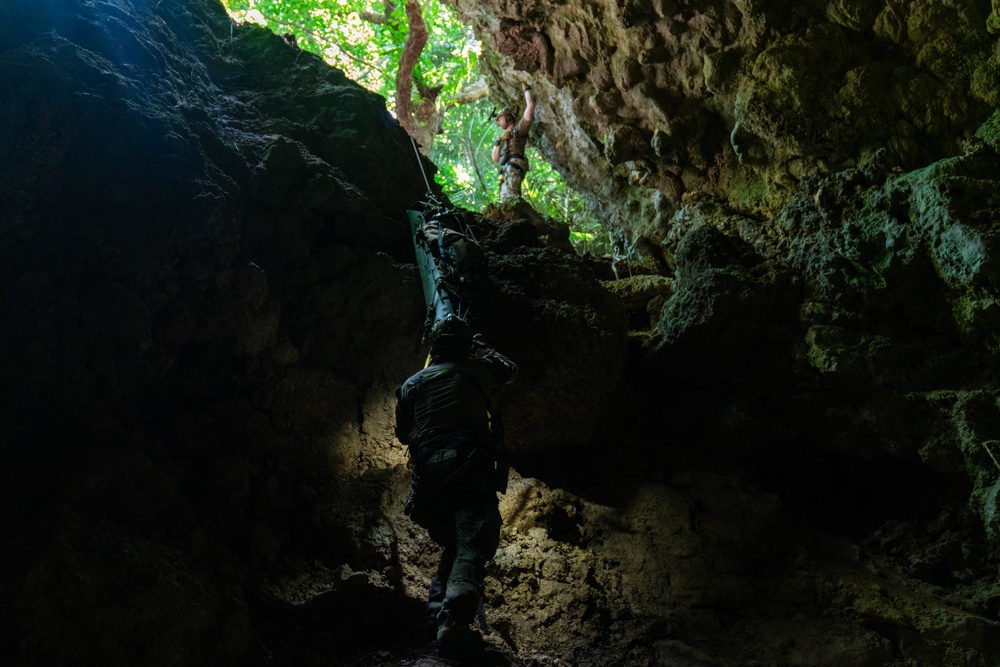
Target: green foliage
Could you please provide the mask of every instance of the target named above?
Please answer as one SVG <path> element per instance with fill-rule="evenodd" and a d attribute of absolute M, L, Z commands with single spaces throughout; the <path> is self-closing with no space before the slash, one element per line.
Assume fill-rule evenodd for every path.
<path fill-rule="evenodd" d="M 560 174 L 530 146 L 526 152 L 531 168 L 522 186 L 523 195 L 539 213 L 569 225 L 570 229 L 570 241 L 579 251 L 605 255 L 612 254 L 610 239 L 604 226 L 593 214 L 584 198 L 564 182 Z"/>
<path fill-rule="evenodd" d="M 486 99 L 450 109 L 445 133 L 435 141 L 430 157 L 440 168 L 435 178 L 456 205 L 472 210 L 481 210 L 489 203 L 497 200 L 499 192 L 499 173 L 497 165 L 492 161 L 491 150 L 499 131 L 494 118 L 496 107 Z M 591 212 L 584 198 L 567 185 L 557 171 L 529 144 L 526 154 L 531 167 L 522 185 L 522 195 L 541 214 L 569 225 L 571 241 L 579 250 L 602 254 L 611 254 L 609 239 L 603 226 Z"/>
<path fill-rule="evenodd" d="M 414 72 L 415 87 L 440 88 L 437 105 L 447 107 L 442 133 L 436 137 L 429 156 L 438 166 L 437 181 L 456 205 L 476 211 L 497 198 L 499 183 L 497 169 L 491 158 L 491 149 L 499 131 L 493 118 L 494 105 L 485 99 L 466 104 L 457 104 L 459 92 L 482 76 L 479 71 L 480 47 L 472 32 L 439 0 L 422 0 L 422 11 L 430 36 Z M 221 0 L 235 20 L 262 23 L 278 34 L 293 33 L 300 48 L 316 53 L 363 86 L 384 96 L 391 109 L 395 104 L 395 79 L 408 31 L 404 2 L 361 0 Z M 522 187 L 525 197 L 539 213 L 570 225 L 572 242 L 580 249 L 606 255 L 609 251 L 607 235 L 580 195 L 568 187 L 556 171 L 529 145 L 527 154 L 531 167 Z"/>
<path fill-rule="evenodd" d="M 496 167 L 491 158 L 491 150 L 497 134 L 496 126 L 492 118 L 493 106 L 488 100 L 483 99 L 448 110 L 444 133 L 435 140 L 430 156 L 439 169 L 436 179 L 456 205 L 472 210 L 481 209 L 484 204 L 496 198 L 499 180 Z"/>
<path fill-rule="evenodd" d="M 408 29 L 404 2 L 361 0 L 220 0 L 236 20 L 260 23 L 278 34 L 293 33 L 301 48 L 318 54 L 363 86 L 386 97 L 390 104 L 394 104 L 395 78 Z M 460 90 L 477 78 L 478 45 L 470 29 L 460 23 L 451 10 L 438 0 L 426 0 L 421 4 L 430 35 L 414 74 L 415 83 L 432 87 L 441 87 L 441 98 L 444 103 L 452 103 Z"/>

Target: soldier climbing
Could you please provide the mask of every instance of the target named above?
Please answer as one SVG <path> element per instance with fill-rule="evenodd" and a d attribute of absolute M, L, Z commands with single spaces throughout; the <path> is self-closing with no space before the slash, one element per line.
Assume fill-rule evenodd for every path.
<path fill-rule="evenodd" d="M 525 85 L 523 89 L 525 100 L 525 109 L 520 120 L 516 121 L 512 107 L 505 107 L 497 114 L 497 123 L 502 131 L 492 150 L 492 160 L 500 166 L 500 201 L 505 203 L 521 199 L 521 184 L 529 168 L 529 164 L 525 155 L 530 128 L 534 118 L 535 105 L 530 86 Z"/>
<path fill-rule="evenodd" d="M 485 629 L 485 617 L 482 611 L 485 565 L 498 549 L 501 524 L 497 492 L 506 492 L 507 476 L 499 416 L 493 399 L 496 389 L 514 380 L 518 369 L 510 359 L 485 345 L 459 311 L 468 292 L 468 257 L 478 246 L 453 214 L 440 212 L 428 223 L 421 212 L 409 212 L 418 266 L 421 274 L 430 333 L 429 364 L 409 378 L 397 392 L 395 436 L 408 447 L 413 470 L 412 486 L 404 511 L 444 549 L 428 593 L 428 620 L 436 630 L 436 645 L 441 656 L 471 664 L 481 664 L 485 651 L 480 634 L 471 627 L 478 610 Z"/>

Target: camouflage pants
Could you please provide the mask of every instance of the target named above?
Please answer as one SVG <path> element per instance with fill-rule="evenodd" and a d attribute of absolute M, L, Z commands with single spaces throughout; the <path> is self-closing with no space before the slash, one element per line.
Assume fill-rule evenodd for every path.
<path fill-rule="evenodd" d="M 503 167 L 503 179 L 500 190 L 500 201 L 505 202 L 522 198 L 521 186 L 525 175 L 529 168 L 527 160 L 523 158 L 515 157 L 509 160 Z"/>
<path fill-rule="evenodd" d="M 456 455 L 439 461 L 423 465 L 419 471 L 420 483 L 431 489 L 443 480 L 454 479 L 457 470 L 461 478 L 427 500 L 425 524 L 431 538 L 444 549 L 438 568 L 432 579 L 428 596 L 428 613 L 433 624 L 449 621 L 455 623 L 470 623 L 474 620 L 484 586 L 485 565 L 494 555 L 499 545 L 499 535 L 502 522 L 495 488 L 495 475 L 492 459 L 485 455 L 470 461 L 466 453 L 454 449 Z"/>
<path fill-rule="evenodd" d="M 494 555 L 498 546 L 501 518 L 495 501 L 492 505 L 464 508 L 456 512 L 451 521 L 446 520 L 437 525 L 431 534 L 433 539 L 445 548 L 437 570 L 432 579 L 428 596 L 428 611 L 433 622 L 437 624 L 447 621 L 463 624 L 471 623 L 475 617 L 484 589 L 485 565 Z"/>

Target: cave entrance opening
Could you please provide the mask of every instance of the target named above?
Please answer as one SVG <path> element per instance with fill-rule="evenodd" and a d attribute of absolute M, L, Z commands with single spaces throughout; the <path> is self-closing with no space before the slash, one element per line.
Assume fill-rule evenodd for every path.
<path fill-rule="evenodd" d="M 480 211 L 498 198 L 499 178 L 490 153 L 498 132 L 495 121 L 496 101 L 489 99 L 488 77 L 483 74 L 482 48 L 472 31 L 440 0 L 318 0 L 220 0 L 234 21 L 261 24 L 305 51 L 314 52 L 360 85 L 383 96 L 391 110 L 439 169 L 434 179 L 457 207 Z M 569 227 L 570 241 L 578 251 L 605 256 L 614 255 L 614 241 L 585 198 L 568 184 L 531 142 L 526 152 L 531 168 L 522 187 L 524 198 L 537 212 Z M 426 42 L 415 50 L 412 35 L 426 33 Z M 408 103 L 398 104 L 399 91 L 410 91 Z"/>

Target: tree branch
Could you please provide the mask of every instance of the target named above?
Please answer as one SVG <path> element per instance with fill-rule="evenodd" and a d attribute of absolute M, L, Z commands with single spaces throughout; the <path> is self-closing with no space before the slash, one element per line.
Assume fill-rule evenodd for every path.
<path fill-rule="evenodd" d="M 478 183 L 481 190 L 486 197 L 492 194 L 486 182 L 475 156 L 475 152 L 472 140 L 467 136 L 462 136 L 462 149 L 467 162 L 471 163 Z"/>
<path fill-rule="evenodd" d="M 365 10 L 358 12 L 360 17 L 364 20 L 373 23 L 381 25 L 387 25 L 391 15 L 397 5 L 393 0 L 384 0 L 383 4 L 384 8 L 382 13 L 369 10 Z"/>
<path fill-rule="evenodd" d="M 415 139 L 419 142 L 425 151 L 430 151 L 430 141 L 421 141 L 425 133 L 415 120 L 412 99 L 413 76 L 416 64 L 429 38 L 429 33 L 422 15 L 422 10 L 418 0 L 407 0 L 405 8 L 409 24 L 409 30 L 400 59 L 396 82 L 396 103 L 397 117 L 402 127 Z M 434 138 L 432 133 L 430 139 Z"/>
<path fill-rule="evenodd" d="M 365 21 L 376 24 L 383 25 L 387 24 L 388 20 L 388 16 L 384 14 L 368 10 L 358 12 L 360 18 Z"/>
<path fill-rule="evenodd" d="M 485 78 L 481 77 L 478 80 L 466 86 L 459 91 L 456 97 L 456 104 L 460 105 L 464 104 L 468 104 L 488 96 L 488 87 Z"/>

